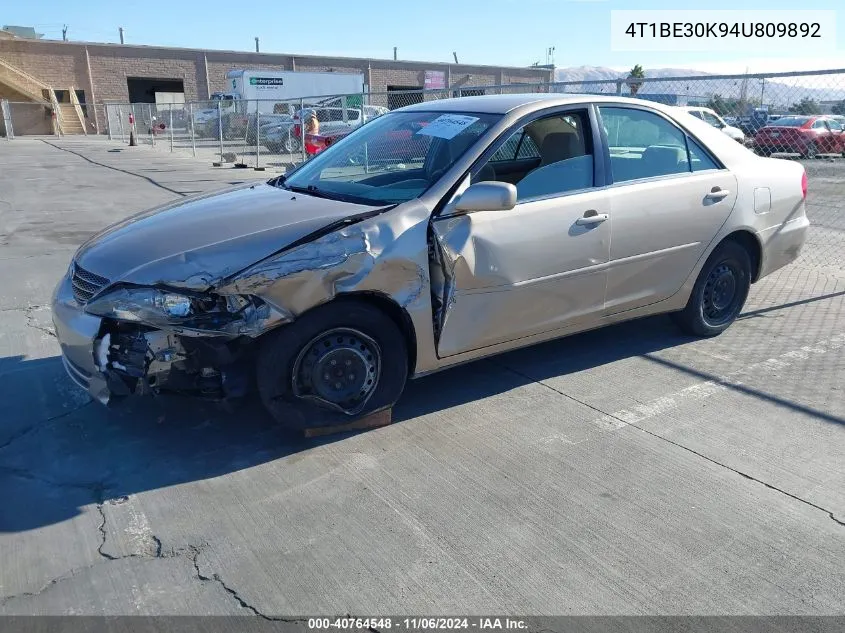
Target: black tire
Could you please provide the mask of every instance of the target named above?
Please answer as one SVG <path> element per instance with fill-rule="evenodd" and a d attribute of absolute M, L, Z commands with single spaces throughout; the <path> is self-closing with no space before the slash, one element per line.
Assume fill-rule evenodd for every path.
<path fill-rule="evenodd" d="M 301 146 L 298 138 L 293 136 L 288 137 L 290 138 L 285 138 L 282 142 L 281 148 L 287 153 L 291 154 L 297 152 L 301 150 Z"/>
<path fill-rule="evenodd" d="M 686 306 L 682 311 L 672 314 L 672 318 L 683 331 L 694 336 L 707 337 L 716 336 L 728 328 L 735 320 L 740 313 L 748 295 L 751 281 L 751 259 L 746 249 L 736 241 L 726 240 L 715 249 L 706 262 L 699 275 Z"/>
<path fill-rule="evenodd" d="M 342 298 L 314 309 L 291 324 L 283 326 L 261 341 L 257 361 L 257 386 L 263 404 L 272 417 L 284 427 L 293 430 L 345 424 L 359 417 L 393 406 L 402 393 L 408 374 L 408 355 L 405 337 L 394 321 L 378 308 L 359 300 Z M 343 380 L 339 397 L 346 395 L 350 398 L 341 405 L 317 398 L 339 383 L 334 380 Z M 321 380 L 334 371 L 345 372 L 343 364 L 351 366 L 350 375 Z M 374 384 L 362 381 L 362 377 L 374 377 Z M 360 395 L 363 402 L 355 400 Z"/>
<path fill-rule="evenodd" d="M 810 159 L 814 159 L 818 157 L 818 150 L 817 146 L 815 142 L 810 142 L 805 150 L 804 158 Z"/>

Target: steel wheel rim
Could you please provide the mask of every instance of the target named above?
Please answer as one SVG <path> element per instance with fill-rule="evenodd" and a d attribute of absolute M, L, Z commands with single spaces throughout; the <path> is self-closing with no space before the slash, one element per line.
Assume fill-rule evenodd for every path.
<path fill-rule="evenodd" d="M 303 346 L 294 364 L 291 378 L 294 395 L 300 398 L 314 400 L 348 415 L 354 415 L 362 411 L 376 389 L 381 371 L 381 350 L 373 339 L 359 331 L 351 328 L 336 328 L 322 333 Z"/>
<path fill-rule="evenodd" d="M 727 262 L 722 262 L 711 270 L 704 285 L 702 301 L 702 310 L 705 321 L 712 325 L 718 326 L 730 321 L 735 315 L 741 295 L 740 288 L 741 275 L 739 269 Z"/>

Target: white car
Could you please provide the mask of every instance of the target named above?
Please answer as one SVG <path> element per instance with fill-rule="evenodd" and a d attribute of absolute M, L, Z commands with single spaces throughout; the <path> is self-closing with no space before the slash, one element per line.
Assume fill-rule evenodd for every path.
<path fill-rule="evenodd" d="M 735 140 L 741 143 L 745 141 L 745 134 L 738 128 L 727 124 L 716 112 L 709 108 L 703 107 L 680 107 L 693 116 L 706 122 L 724 133 Z"/>

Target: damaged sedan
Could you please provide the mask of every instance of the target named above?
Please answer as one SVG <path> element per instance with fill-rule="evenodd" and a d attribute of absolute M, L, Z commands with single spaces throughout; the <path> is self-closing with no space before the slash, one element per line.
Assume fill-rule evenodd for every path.
<path fill-rule="evenodd" d="M 471 360 L 609 324 L 658 313 L 671 313 L 678 325 L 695 336 L 716 336 L 740 314 L 751 284 L 795 259 L 805 241 L 807 178 L 801 164 L 757 156 L 708 125 L 674 108 L 623 97 L 526 94 L 472 97 L 421 103 L 391 112 L 350 133 L 286 176 L 177 202 L 130 217 L 102 231 L 79 248 L 53 296 L 53 318 L 66 370 L 74 381 L 103 403 L 129 395 L 173 392 L 223 400 L 238 399 L 255 390 L 274 419 L 291 428 L 335 425 L 394 405 L 407 380 Z"/>

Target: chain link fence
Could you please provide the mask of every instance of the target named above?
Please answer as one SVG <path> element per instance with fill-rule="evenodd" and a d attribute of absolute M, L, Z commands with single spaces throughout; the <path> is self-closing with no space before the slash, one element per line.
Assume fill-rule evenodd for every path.
<path fill-rule="evenodd" d="M 346 134 L 392 110 L 428 101 L 495 94 L 547 93 L 617 95 L 683 107 L 760 154 L 802 160 L 810 180 L 807 210 L 812 226 L 798 265 L 776 273 L 783 284 L 764 283 L 756 289 L 757 305 L 765 311 L 813 296 L 845 291 L 845 210 L 842 200 L 845 189 L 845 151 L 845 70 L 757 75 L 713 75 L 574 81 L 550 84 L 512 84 L 500 86 L 457 86 L 436 90 L 396 90 L 375 93 L 260 101 L 216 100 L 187 102 L 183 104 L 109 103 L 84 106 L 89 132 L 95 128 L 115 142 L 153 146 L 158 151 L 184 153 L 214 164 L 283 171 L 302 162 Z M 404 130 L 403 140 L 389 148 L 367 148 L 368 155 L 344 167 L 348 177 L 356 170 L 388 171 L 413 165 L 424 152 L 423 136 L 414 136 L 415 130 Z M 1 102 L 0 133 L 8 137 L 53 133 L 50 104 Z M 526 142 L 511 148 L 515 158 L 535 157 L 538 149 Z"/>
<path fill-rule="evenodd" d="M 283 100 L 208 100 L 181 104 L 109 103 L 84 106 L 89 134 L 96 128 L 111 138 L 128 144 L 132 130 L 135 142 L 170 151 L 182 151 L 213 162 L 255 168 L 288 166 L 299 163 L 350 131 L 388 111 L 422 102 L 487 94 L 558 93 L 626 96 L 682 107 L 762 155 L 810 157 L 841 155 L 845 152 L 845 70 L 796 73 L 625 78 L 538 84 L 511 84 L 499 86 L 458 86 L 435 90 L 406 90 Z M 11 103 L 7 105 L 14 135 L 52 134 L 50 104 Z M 317 125 L 311 125 L 311 115 L 316 116 Z"/>

